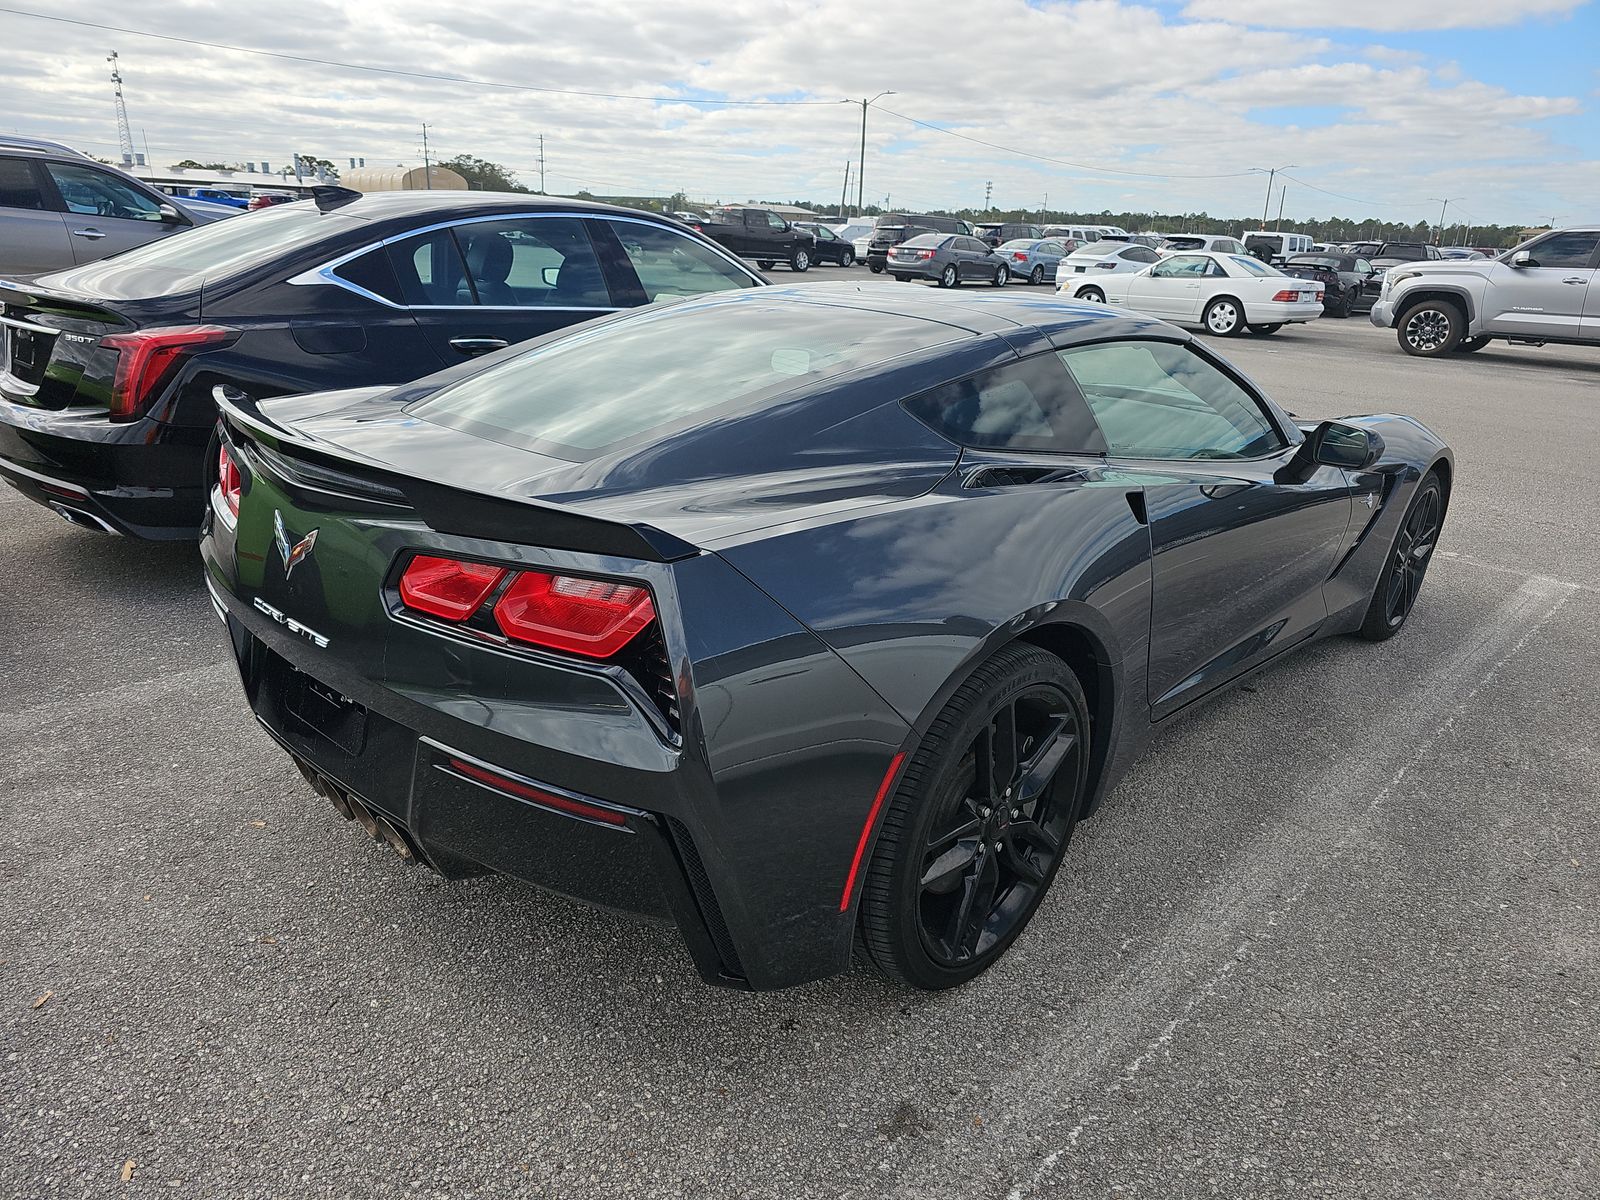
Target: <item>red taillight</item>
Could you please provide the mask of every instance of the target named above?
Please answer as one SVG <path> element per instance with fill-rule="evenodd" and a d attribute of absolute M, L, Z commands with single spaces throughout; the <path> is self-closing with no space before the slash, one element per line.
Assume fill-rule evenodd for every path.
<path fill-rule="evenodd" d="M 110 421 L 126 422 L 138 419 L 182 356 L 202 346 L 215 345 L 235 336 L 235 331 L 217 326 L 202 325 L 186 327 L 150 329 L 104 336 L 100 340 L 100 346 L 118 351 L 119 357 L 114 376 L 110 404 Z"/>
<path fill-rule="evenodd" d="M 1295 302 L 1299 297 L 1300 293 L 1289 290 L 1281 290 L 1275 294 L 1272 298 L 1274 302 Z"/>
<path fill-rule="evenodd" d="M 505 568 L 432 556 L 418 555 L 411 560 L 401 578 L 399 588 L 402 600 L 407 607 L 445 620 L 461 621 L 472 615 L 506 574 Z"/>
<path fill-rule="evenodd" d="M 476 782 L 549 809 L 619 827 L 625 825 L 627 817 L 624 813 L 553 792 L 452 757 L 447 760 L 451 770 Z"/>
<path fill-rule="evenodd" d="M 923 249 L 916 251 L 915 256 L 918 260 L 929 260 L 933 258 L 935 254 L 934 249 Z"/>
<path fill-rule="evenodd" d="M 1019 262 L 1027 262 L 1027 252 L 1018 251 L 1012 253 L 1013 260 Z"/>
<path fill-rule="evenodd" d="M 224 442 L 219 449 L 218 470 L 218 485 L 222 501 L 233 516 L 238 517 L 242 493 L 242 479 L 240 471 L 230 452 L 229 447 Z"/>
<path fill-rule="evenodd" d="M 617 653 L 656 618 L 651 595 L 644 587 L 608 581 L 528 571 L 520 573 L 495 606 L 494 616 L 502 631 L 510 638 L 586 657 L 607 658 Z"/>

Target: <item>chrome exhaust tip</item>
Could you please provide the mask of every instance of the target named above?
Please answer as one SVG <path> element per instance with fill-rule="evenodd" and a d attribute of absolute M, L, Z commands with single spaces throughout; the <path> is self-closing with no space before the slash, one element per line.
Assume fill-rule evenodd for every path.
<path fill-rule="evenodd" d="M 57 501 L 52 500 L 46 502 L 49 508 L 68 522 L 76 526 L 100 533 L 116 535 L 118 531 L 104 520 L 92 513 L 71 507 Z"/>

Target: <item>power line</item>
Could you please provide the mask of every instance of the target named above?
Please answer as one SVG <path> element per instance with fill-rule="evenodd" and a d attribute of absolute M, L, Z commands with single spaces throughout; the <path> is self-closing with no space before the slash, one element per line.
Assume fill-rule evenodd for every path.
<path fill-rule="evenodd" d="M 878 111 L 926 129 L 1007 153 L 1048 163 L 1101 173 L 1159 179 L 1218 179 L 1246 177 L 1250 171 L 1214 174 L 1169 174 L 1104 167 L 1064 160 L 992 142 L 924 121 L 878 106 Z"/>
<path fill-rule="evenodd" d="M 0 6 L 0 13 L 92 29 L 160 40 L 165 42 L 265 57 L 292 62 L 410 78 L 534 93 L 578 96 L 592 98 L 674 104 L 734 107 L 803 106 L 835 105 L 837 100 L 728 100 L 612 93 L 503 82 L 453 75 L 338 61 L 183 37 Z"/>

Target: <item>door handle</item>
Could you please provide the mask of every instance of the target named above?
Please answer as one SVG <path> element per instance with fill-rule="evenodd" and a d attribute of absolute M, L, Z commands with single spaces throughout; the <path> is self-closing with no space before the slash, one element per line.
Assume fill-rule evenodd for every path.
<path fill-rule="evenodd" d="M 1587 284 L 1590 279 L 1583 277 L 1569 277 L 1562 280 L 1563 284 Z"/>
<path fill-rule="evenodd" d="M 457 337 L 449 340 L 450 347 L 466 355 L 477 355 L 503 349 L 510 344 L 506 339 L 494 337 Z"/>
<path fill-rule="evenodd" d="M 100 240 L 107 236 L 105 233 L 92 228 L 87 228 L 72 231 L 73 236 L 77 236 L 91 240 Z"/>

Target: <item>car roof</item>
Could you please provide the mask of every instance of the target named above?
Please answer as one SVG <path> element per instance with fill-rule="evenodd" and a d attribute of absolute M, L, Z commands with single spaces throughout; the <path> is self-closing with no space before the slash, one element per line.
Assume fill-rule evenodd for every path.
<path fill-rule="evenodd" d="M 681 224 L 674 219 L 655 212 L 596 202 L 531 194 L 438 189 L 432 190 L 388 191 L 361 193 L 358 198 L 336 206 L 341 215 L 369 221 L 387 220 L 400 217 L 448 212 L 451 217 L 495 214 L 503 212 L 573 212 L 615 215 Z"/>

